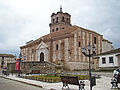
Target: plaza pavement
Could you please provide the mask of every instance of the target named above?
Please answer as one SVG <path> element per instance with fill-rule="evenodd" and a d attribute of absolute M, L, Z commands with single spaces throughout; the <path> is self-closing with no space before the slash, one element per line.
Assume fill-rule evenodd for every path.
<path fill-rule="evenodd" d="M 49 90 L 63 90 L 61 89 L 62 85 L 62 82 L 56 83 L 48 83 L 39 81 L 26 79 L 17 77 L 16 75 L 12 75 L 6 76 L 0 75 L 0 77 L 1 77 L 12 80 L 17 81 L 31 85 L 44 88 L 44 89 Z M 111 87 L 110 80 L 111 82 L 111 77 L 101 76 L 101 78 L 96 80 L 96 86 L 93 87 L 93 90 L 112 90 Z M 78 90 L 78 86 L 74 85 L 69 85 L 70 89 L 71 90 Z M 89 90 L 89 81 L 87 80 L 85 80 L 85 90 Z M 66 90 L 68 89 L 63 89 Z M 116 88 L 115 90 L 117 90 Z"/>

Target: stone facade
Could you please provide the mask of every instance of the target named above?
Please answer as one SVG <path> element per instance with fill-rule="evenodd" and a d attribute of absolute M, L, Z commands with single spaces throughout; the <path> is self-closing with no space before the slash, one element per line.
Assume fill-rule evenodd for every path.
<path fill-rule="evenodd" d="M 103 43 L 105 40 L 102 35 L 99 34 L 94 31 L 82 28 L 83 27 L 76 26 L 72 26 L 71 21 L 71 15 L 70 15 L 67 13 L 63 13 L 61 8 L 60 11 L 55 14 L 54 12 L 51 16 L 51 23 L 49 24 L 50 28 L 50 33 L 35 40 L 26 44 L 26 45 L 20 47 L 22 56 L 22 60 L 24 60 L 24 62 L 33 61 L 45 61 L 53 63 L 57 63 L 59 61 L 63 62 L 65 67 L 71 69 L 71 70 L 78 69 L 88 69 L 88 58 L 83 55 L 81 50 L 83 47 L 87 48 L 87 46 L 90 42 L 90 45 L 94 45 L 96 48 L 96 53 L 99 54 L 106 51 L 114 49 L 112 48 L 114 47 L 104 48 L 107 43 L 108 46 L 112 46 L 112 43 L 108 41 L 109 42 L 105 42 L 106 44 Z M 94 64 L 95 62 L 93 58 L 92 57 L 91 62 L 94 69 Z"/>
<path fill-rule="evenodd" d="M 40 63 L 39 61 L 35 61 L 31 62 L 21 62 L 20 65 L 20 70 L 21 70 L 23 74 L 30 73 L 33 71 L 31 70 L 40 70 L 41 75 L 42 74 L 47 74 L 45 73 L 49 74 L 57 72 L 56 71 L 56 67 L 55 69 L 56 66 L 55 65 L 48 62 L 44 62 L 46 61 Z M 7 64 L 9 72 L 14 72 L 15 70 L 15 63 L 8 63 L 8 66 Z"/>

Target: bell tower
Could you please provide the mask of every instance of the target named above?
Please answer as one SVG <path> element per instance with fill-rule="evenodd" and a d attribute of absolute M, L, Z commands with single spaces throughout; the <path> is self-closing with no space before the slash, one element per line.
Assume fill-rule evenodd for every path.
<path fill-rule="evenodd" d="M 63 30 L 68 27 L 71 26 L 71 15 L 67 13 L 63 13 L 62 8 L 60 5 L 60 11 L 59 11 L 56 13 L 52 13 L 51 18 L 51 23 L 49 25 L 50 29 L 50 33 L 53 33 L 58 31 Z"/>

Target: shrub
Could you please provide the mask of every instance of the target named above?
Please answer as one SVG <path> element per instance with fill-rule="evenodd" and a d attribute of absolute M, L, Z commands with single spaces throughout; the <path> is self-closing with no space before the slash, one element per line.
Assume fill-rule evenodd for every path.
<path fill-rule="evenodd" d="M 27 76 L 23 77 L 23 78 L 35 80 L 46 82 L 54 83 L 59 82 L 61 82 L 61 78 L 57 75 L 36 75 L 34 76 Z M 89 76 L 87 75 L 67 75 L 70 76 L 77 76 L 79 80 L 82 80 L 89 79 Z"/>

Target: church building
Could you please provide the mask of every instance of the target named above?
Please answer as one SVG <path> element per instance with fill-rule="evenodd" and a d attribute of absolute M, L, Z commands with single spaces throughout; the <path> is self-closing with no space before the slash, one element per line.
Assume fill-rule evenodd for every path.
<path fill-rule="evenodd" d="M 69 69 L 72 70 L 79 70 L 88 69 L 88 63 L 89 59 L 85 56 L 82 53 L 82 49 L 83 47 L 87 48 L 87 46 L 90 42 L 91 47 L 93 44 L 96 48 L 96 53 L 99 54 L 104 52 L 109 51 L 114 49 L 111 42 L 103 38 L 103 35 L 100 34 L 94 31 L 90 30 L 77 26 L 73 26 L 71 23 L 71 15 L 65 12 L 65 14 L 62 10 L 62 8 L 59 9 L 61 10 L 56 13 L 52 13 L 51 17 L 51 21 L 49 25 L 50 29 L 50 33 L 39 38 L 35 40 L 32 40 L 26 43 L 26 45 L 20 47 L 22 58 L 23 62 L 33 62 L 37 61 L 41 62 L 44 61 L 56 64 L 59 62 L 61 62 L 64 66 L 64 67 Z M 91 60 L 92 68 L 95 68 L 95 64 L 98 64 L 98 61 L 94 61 L 96 60 L 93 58 Z"/>

